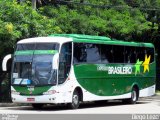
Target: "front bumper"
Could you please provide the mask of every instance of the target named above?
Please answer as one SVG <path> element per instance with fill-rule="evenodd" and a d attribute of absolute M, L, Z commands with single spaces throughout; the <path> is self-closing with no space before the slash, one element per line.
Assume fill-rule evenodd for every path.
<path fill-rule="evenodd" d="M 59 102 L 57 101 L 55 96 L 53 95 L 48 95 L 34 96 L 28 96 L 16 95 L 12 95 L 12 102 L 15 103 L 54 103 L 52 104 L 56 103 L 55 104 Z"/>

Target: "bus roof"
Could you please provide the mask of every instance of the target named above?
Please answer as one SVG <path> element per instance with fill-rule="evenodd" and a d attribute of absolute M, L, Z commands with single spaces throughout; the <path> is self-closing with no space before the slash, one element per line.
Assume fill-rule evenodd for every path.
<path fill-rule="evenodd" d="M 80 42 L 87 43 L 92 43 L 103 44 L 107 44 L 120 45 L 133 46 L 148 47 L 153 47 L 155 46 L 151 43 L 135 42 L 129 42 L 120 40 L 112 39 L 108 37 L 102 36 L 94 36 L 90 35 L 76 34 L 53 34 L 51 35 L 50 36 L 50 37 L 59 36 L 63 37 L 72 38 L 74 42 L 78 42 L 82 43 Z"/>
<path fill-rule="evenodd" d="M 58 43 L 63 44 L 64 42 L 68 42 L 72 41 L 72 38 L 67 38 L 59 36 L 55 37 L 54 38 L 52 37 L 41 37 L 29 38 L 18 41 L 17 44 L 21 44 L 34 43 Z"/>

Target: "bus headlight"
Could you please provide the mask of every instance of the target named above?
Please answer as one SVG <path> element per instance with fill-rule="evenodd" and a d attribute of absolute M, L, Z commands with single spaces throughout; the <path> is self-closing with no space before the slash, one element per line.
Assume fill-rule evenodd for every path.
<path fill-rule="evenodd" d="M 49 90 L 51 91 L 44 92 L 43 95 L 51 95 L 56 93 L 56 91 L 54 90 Z"/>
<path fill-rule="evenodd" d="M 17 95 L 20 95 L 20 92 L 19 92 L 13 90 L 12 89 L 11 94 Z"/>

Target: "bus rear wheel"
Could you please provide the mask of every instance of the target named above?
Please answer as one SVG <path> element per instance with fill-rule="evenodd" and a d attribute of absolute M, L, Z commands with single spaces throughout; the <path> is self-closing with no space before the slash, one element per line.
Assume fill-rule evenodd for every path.
<path fill-rule="evenodd" d="M 69 103 L 69 107 L 72 109 L 77 109 L 79 106 L 80 102 L 80 98 L 79 94 L 77 90 L 76 89 L 73 93 L 72 97 L 72 101 L 73 102 Z"/>
<path fill-rule="evenodd" d="M 40 109 L 45 105 L 43 104 L 38 104 L 34 103 L 33 105 L 32 103 L 32 107 L 35 109 Z"/>
<path fill-rule="evenodd" d="M 124 103 L 135 104 L 136 104 L 137 101 L 139 96 L 138 93 L 138 89 L 137 89 L 134 87 L 131 92 L 131 98 L 123 100 Z"/>

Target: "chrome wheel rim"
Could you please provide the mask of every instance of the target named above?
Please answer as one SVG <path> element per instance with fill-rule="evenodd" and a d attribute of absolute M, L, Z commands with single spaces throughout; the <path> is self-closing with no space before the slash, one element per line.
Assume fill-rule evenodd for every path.
<path fill-rule="evenodd" d="M 132 100 L 134 101 L 138 100 L 137 99 L 136 91 L 132 91 Z"/>
<path fill-rule="evenodd" d="M 77 95 L 73 95 L 73 104 L 77 105 L 78 103 L 78 96 Z"/>

